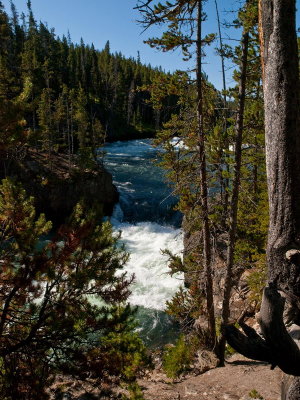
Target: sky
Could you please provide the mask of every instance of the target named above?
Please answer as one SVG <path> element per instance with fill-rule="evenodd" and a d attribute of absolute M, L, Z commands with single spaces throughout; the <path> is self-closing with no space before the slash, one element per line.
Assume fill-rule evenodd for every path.
<path fill-rule="evenodd" d="M 133 9 L 137 0 L 31 0 L 35 19 L 47 23 L 49 28 L 54 28 L 57 36 L 67 35 L 69 30 L 73 42 L 79 43 L 82 37 L 86 44 L 93 43 L 96 49 L 103 49 L 109 39 L 111 52 L 121 52 L 124 56 L 136 58 L 139 50 L 142 63 L 160 66 L 166 71 L 173 72 L 177 69 L 187 69 L 188 65 L 182 59 L 180 51 L 164 53 L 154 49 L 143 43 L 148 37 L 158 36 L 164 28 L 151 28 L 143 33 L 142 27 L 135 22 L 139 19 L 139 12 Z M 220 90 L 222 86 L 221 67 L 220 57 L 216 55 L 216 48 L 219 42 L 214 42 L 206 51 L 203 68 L 209 79 Z M 238 0 L 217 0 L 219 8 L 221 22 L 232 20 L 236 14 L 234 13 L 242 3 Z M 217 33 L 216 13 L 214 0 L 208 0 L 203 9 L 207 14 L 207 21 L 203 23 L 203 33 Z M 227 30 L 223 29 L 222 36 L 236 39 L 240 38 L 240 32 L 233 28 Z M 27 11 L 26 0 L 14 0 L 18 13 Z M 231 78 L 233 68 L 229 66 L 226 74 L 227 86 L 234 84 Z M 10 0 L 1 0 L 7 12 L 10 13 Z M 230 44 L 238 43 L 231 40 Z"/>

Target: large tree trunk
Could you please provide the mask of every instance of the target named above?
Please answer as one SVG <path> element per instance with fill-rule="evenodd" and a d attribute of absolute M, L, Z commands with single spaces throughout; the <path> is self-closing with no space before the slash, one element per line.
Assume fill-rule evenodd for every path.
<path fill-rule="evenodd" d="M 252 358 L 257 359 L 263 355 L 265 361 L 271 362 L 274 368 L 277 364 L 285 372 L 291 375 L 300 376 L 300 351 L 296 344 L 287 331 L 283 321 L 283 314 L 286 296 L 295 307 L 291 321 L 300 326 L 299 312 L 300 282 L 300 146 L 298 53 L 295 23 L 295 0 L 260 0 L 260 7 L 261 44 L 262 52 L 264 97 L 265 111 L 266 153 L 270 216 L 267 253 L 267 260 L 269 272 L 269 285 L 265 290 L 260 315 L 260 325 L 265 341 L 245 328 L 246 336 L 230 327 L 227 332 L 228 341 L 243 353 Z M 298 399 L 299 388 L 296 383 L 300 380 L 295 380 L 293 388 L 289 389 L 286 399 Z"/>
<path fill-rule="evenodd" d="M 271 282 L 276 282 L 279 287 L 290 291 L 295 295 L 300 296 L 300 257 L 292 256 L 291 251 L 300 250 L 300 145 L 299 112 L 299 90 L 298 53 L 295 23 L 295 0 L 274 0 L 261 2 L 262 50 L 265 115 L 266 153 L 270 216 L 267 253 L 269 270 L 269 278 Z"/>

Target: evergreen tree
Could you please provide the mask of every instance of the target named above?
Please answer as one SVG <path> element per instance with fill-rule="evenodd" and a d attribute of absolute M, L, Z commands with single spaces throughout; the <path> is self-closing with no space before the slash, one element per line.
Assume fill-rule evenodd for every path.
<path fill-rule="evenodd" d="M 147 41 L 151 46 L 166 51 L 173 50 L 177 48 L 181 48 L 184 58 L 187 59 L 191 58 L 191 47 L 195 46 L 194 50 L 196 54 L 195 109 L 195 121 L 194 125 L 195 133 L 195 141 L 194 153 L 197 148 L 194 160 L 197 166 L 199 178 L 197 178 L 199 192 L 194 194 L 196 196 L 195 202 L 199 204 L 202 237 L 202 260 L 205 277 L 205 292 L 207 307 L 208 330 L 211 338 L 212 347 L 215 347 L 216 337 L 215 316 L 213 296 L 213 288 L 211 262 L 212 262 L 212 252 L 208 202 L 208 189 L 206 153 L 206 138 L 204 124 L 204 112 L 203 101 L 204 95 L 202 65 L 203 48 L 204 44 L 209 44 L 214 38 L 214 34 L 202 38 L 202 22 L 205 17 L 202 6 L 203 0 L 193 2 L 189 1 L 176 1 L 172 3 L 168 1 L 164 3 L 147 2 L 139 1 L 138 6 L 143 16 L 142 24 L 146 28 L 154 24 L 165 23 L 167 27 L 160 38 L 152 38 Z M 198 285 L 203 284 L 199 276 L 198 281 Z"/>
<path fill-rule="evenodd" d="M 169 172 L 168 176 L 173 184 L 174 191 L 179 197 L 178 209 L 184 213 L 185 249 L 183 263 L 176 257 L 169 254 L 172 273 L 179 270 L 185 273 L 185 281 L 188 290 L 181 289 L 168 304 L 168 309 L 171 314 L 178 318 L 183 326 L 201 335 L 203 330 L 203 314 L 207 315 L 209 306 L 205 307 L 204 300 L 208 293 L 208 275 L 205 275 L 209 242 L 215 243 L 213 250 L 214 259 L 218 258 L 218 263 L 226 276 L 222 310 L 219 315 L 222 324 L 226 326 L 230 313 L 231 290 L 239 281 L 241 275 L 245 269 L 250 269 L 249 282 L 251 293 L 246 309 L 249 314 L 254 313 L 259 305 L 261 283 L 265 275 L 264 269 L 265 259 L 265 243 L 268 219 L 267 214 L 263 137 L 261 81 L 257 27 L 258 11 L 257 1 L 248 1 L 240 11 L 235 24 L 244 29 L 244 46 L 238 46 L 232 54 L 238 67 L 234 74 L 237 85 L 230 93 L 232 98 L 230 102 L 226 99 L 226 119 L 224 123 L 224 113 L 219 111 L 220 105 L 224 105 L 224 97 L 227 93 L 219 93 L 211 87 L 201 73 L 195 83 L 186 73 L 179 73 L 167 80 L 163 77 L 153 81 L 150 90 L 152 103 L 155 108 L 160 109 L 166 95 L 174 94 L 178 95 L 177 111 L 164 126 L 164 130 L 159 133 L 157 143 L 165 147 L 166 152 L 162 154 L 162 164 Z M 199 39 L 188 36 L 188 29 L 184 29 L 184 19 L 180 17 L 182 10 L 195 12 L 197 2 L 171 2 L 161 3 L 140 1 L 137 7 L 143 10 L 143 23 L 145 27 L 155 23 L 166 23 L 167 29 L 160 38 L 149 39 L 147 43 L 165 51 L 177 47 L 181 47 L 185 56 L 190 56 L 192 45 L 199 43 Z M 215 348 L 222 362 L 226 345 L 222 334 L 219 343 L 219 351 Z M 211 284 L 211 295 L 220 291 L 216 278 Z M 205 170 L 206 178 L 199 174 L 204 161 L 202 150 L 207 158 Z M 199 145 L 199 134 L 202 131 L 206 133 L 204 147 Z M 222 248 L 227 246 L 227 261 L 223 259 Z M 210 237 L 206 241 L 203 229 L 205 222 L 209 229 L 205 231 Z M 206 214 L 203 210 L 203 195 L 207 200 Z M 209 188 L 210 196 L 203 186 L 203 179 Z M 198 46 L 198 60 L 200 57 L 201 42 Z M 247 313 L 242 313 L 241 323 Z M 216 301 L 211 298 L 207 305 Z M 249 214 L 249 208 L 254 210 Z M 202 80 L 201 90 L 199 84 Z"/>
<path fill-rule="evenodd" d="M 41 243 L 41 237 L 49 232 L 52 223 L 47 222 L 44 215 L 36 216 L 32 198 L 28 198 L 21 187 L 6 179 L 0 187 L 0 219 L 1 225 L 0 248 L 1 269 L 0 278 L 1 282 L 0 297 L 1 308 L 0 321 L 0 349 L 1 365 L 0 382 L 1 394 L 6 399 L 48 399 L 46 390 L 58 373 L 70 374 L 80 380 L 84 380 L 87 373 L 93 376 L 99 384 L 110 379 L 118 379 L 131 385 L 135 384 L 135 379 L 138 369 L 142 367 L 147 360 L 144 348 L 140 340 L 133 332 L 132 313 L 125 303 L 130 292 L 128 286 L 133 279 L 120 272 L 129 256 L 117 246 L 117 238 L 112 235 L 111 226 L 107 223 L 96 225 L 92 210 L 88 213 L 78 204 L 69 223 L 61 228 L 52 239 Z"/>
<path fill-rule="evenodd" d="M 12 2 L 10 18 L 1 4 L 0 10 L 0 35 L 1 39 L 0 50 L 0 94 L 3 104 L 1 108 L 8 115 L 9 109 L 15 107 L 10 102 L 18 98 L 22 93 L 26 92 L 26 102 L 23 98 L 22 117 L 16 120 L 22 120 L 31 145 L 40 146 L 40 134 L 45 134 L 46 140 L 43 146 L 47 151 L 66 148 L 62 143 L 66 142 L 65 129 L 60 130 L 63 124 L 62 120 L 58 125 L 53 119 L 55 106 L 66 87 L 69 92 L 76 90 L 79 98 L 69 104 L 69 112 L 70 120 L 68 124 L 68 151 L 70 155 L 80 149 L 81 153 L 89 153 L 91 146 L 96 145 L 95 132 L 98 128 L 92 131 L 93 123 L 97 120 L 97 127 L 103 126 L 102 130 L 112 140 L 130 136 L 136 137 L 145 131 L 147 135 L 153 135 L 155 131 L 154 112 L 146 100 L 150 96 L 145 92 L 139 92 L 132 102 L 127 95 L 132 92 L 132 82 L 135 81 L 134 90 L 138 85 L 149 84 L 151 76 L 158 71 L 137 61 L 123 57 L 120 53 L 112 54 L 108 42 L 101 52 L 81 41 L 79 45 L 72 43 L 70 37 L 55 38 L 54 29 L 49 29 L 45 24 L 36 22 L 30 0 L 27 4 L 28 11 L 26 16 L 22 14 L 20 24 L 16 8 Z M 51 108 L 51 113 L 46 117 L 46 92 L 48 96 L 48 112 Z M 139 122 L 134 123 L 134 114 L 138 115 Z M 128 118 L 128 109 L 133 117 Z M 46 123 L 45 118 L 54 121 Z M 8 143 L 11 140 L 6 135 Z M 82 146 L 88 147 L 85 151 Z"/>

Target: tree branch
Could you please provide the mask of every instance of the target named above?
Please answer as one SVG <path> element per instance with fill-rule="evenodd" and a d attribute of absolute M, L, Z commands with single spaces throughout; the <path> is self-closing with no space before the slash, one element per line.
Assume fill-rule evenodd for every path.
<path fill-rule="evenodd" d="M 7 316 L 9 310 L 10 304 L 13 298 L 19 289 L 20 287 L 16 285 L 13 288 L 7 297 L 5 301 L 1 316 L 0 323 L 0 336 L 2 336 Z"/>
<path fill-rule="evenodd" d="M 259 321 L 264 340 L 251 328 L 245 324 L 241 324 L 245 334 L 241 332 L 233 326 L 227 326 L 225 329 L 227 342 L 236 350 L 240 353 L 249 358 L 260 361 L 265 361 L 271 364 L 273 369 L 277 365 L 284 373 L 296 376 L 300 376 L 300 351 L 297 345 L 288 332 L 283 322 L 283 315 L 285 300 L 279 293 L 274 285 L 270 285 L 264 289 L 263 299 L 260 314 Z"/>

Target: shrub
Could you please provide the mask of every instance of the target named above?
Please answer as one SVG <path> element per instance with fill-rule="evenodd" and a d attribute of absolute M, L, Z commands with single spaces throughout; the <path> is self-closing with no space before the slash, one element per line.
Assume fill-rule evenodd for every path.
<path fill-rule="evenodd" d="M 187 344 L 183 335 L 181 335 L 177 341 L 174 347 L 171 347 L 167 349 L 163 357 L 163 367 L 165 372 L 167 376 L 174 379 L 184 372 L 188 370 L 192 359 L 192 352 L 190 346 Z"/>
<path fill-rule="evenodd" d="M 263 400 L 263 397 L 254 389 L 249 392 L 249 397 L 252 399 L 256 399 Z"/>

